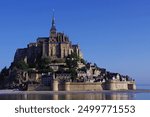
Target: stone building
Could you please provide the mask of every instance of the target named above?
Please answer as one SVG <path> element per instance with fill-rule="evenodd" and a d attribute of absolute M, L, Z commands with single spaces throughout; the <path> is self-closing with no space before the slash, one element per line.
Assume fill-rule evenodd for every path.
<path fill-rule="evenodd" d="M 36 42 L 28 44 L 27 48 L 25 48 L 17 49 L 14 59 L 14 63 L 20 61 L 22 62 L 22 60 L 29 65 L 29 66 L 28 70 L 22 71 L 21 72 L 19 77 L 18 78 L 21 85 L 29 90 L 51 90 L 56 91 L 63 90 L 70 91 L 93 90 L 126 90 L 130 89 L 131 90 L 136 89 L 135 81 L 130 78 L 131 77 L 120 75 L 122 74 L 116 73 L 112 73 L 107 71 L 103 68 L 99 68 L 96 64 L 87 63 L 83 58 L 78 44 L 74 45 L 64 33 L 58 32 L 57 32 L 55 24 L 54 16 L 53 15 L 52 22 L 50 32 L 48 37 L 39 37 Z M 46 63 L 46 64 L 42 69 L 38 66 L 43 58 L 45 58 L 52 61 Z M 75 57 L 69 58 L 68 55 L 72 55 L 70 54 L 77 56 Z M 12 77 L 13 75 L 13 67 L 12 69 Z"/>
<path fill-rule="evenodd" d="M 74 52 L 75 53 L 81 58 L 82 58 L 82 55 L 78 44 L 74 45 L 73 46 L 71 42 L 68 37 L 64 33 L 58 32 L 57 32 L 55 24 L 54 16 L 53 15 L 52 21 L 52 25 L 50 31 L 49 37 L 39 37 L 37 40 L 37 42 L 28 44 L 27 48 L 19 49 L 18 48 L 15 54 L 14 61 L 14 62 L 16 61 L 23 60 L 28 63 L 33 63 L 40 57 L 48 57 L 52 60 L 57 59 L 63 59 L 69 55 Z"/>

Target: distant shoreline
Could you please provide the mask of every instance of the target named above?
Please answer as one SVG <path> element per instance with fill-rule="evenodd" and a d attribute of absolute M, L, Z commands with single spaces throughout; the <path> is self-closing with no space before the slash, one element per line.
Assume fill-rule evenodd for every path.
<path fill-rule="evenodd" d="M 96 91 L 23 91 L 9 90 L 0 90 L 0 95 L 7 94 L 66 94 L 70 93 L 73 94 L 77 94 L 78 92 L 78 94 L 82 93 L 86 94 L 87 93 L 150 93 L 150 89 L 138 89 L 136 90 L 120 90 L 116 91 L 110 90 Z"/>

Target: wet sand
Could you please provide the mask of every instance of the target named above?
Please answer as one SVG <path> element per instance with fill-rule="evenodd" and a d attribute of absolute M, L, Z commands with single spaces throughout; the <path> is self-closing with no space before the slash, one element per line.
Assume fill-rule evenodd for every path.
<path fill-rule="evenodd" d="M 0 90 L 0 95 L 3 94 L 70 94 L 68 93 L 74 94 L 78 94 L 83 93 L 81 94 L 86 93 L 84 94 L 89 93 L 95 93 L 93 94 L 98 93 L 150 93 L 150 89 L 139 89 L 135 90 L 124 90 L 114 91 L 110 90 L 96 91 L 23 91 L 9 90 Z"/>

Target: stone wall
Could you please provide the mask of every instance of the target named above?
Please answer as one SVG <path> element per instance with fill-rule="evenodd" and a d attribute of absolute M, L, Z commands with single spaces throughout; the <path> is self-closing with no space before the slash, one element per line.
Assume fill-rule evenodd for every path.
<path fill-rule="evenodd" d="M 134 81 L 114 81 L 116 80 L 112 81 L 114 80 L 110 81 L 107 83 L 106 82 L 105 89 L 108 90 L 135 90 L 136 88 L 136 86 Z"/>
<path fill-rule="evenodd" d="M 43 90 L 56 91 L 95 91 L 110 90 L 135 90 L 136 88 L 135 82 L 133 81 L 111 81 L 107 83 L 97 82 L 92 83 L 88 82 L 89 83 L 83 82 L 72 82 L 60 83 L 59 81 L 55 80 L 54 80 L 52 84 L 50 85 L 52 86 L 36 85 L 29 85 L 28 90 L 32 91 L 35 90 L 40 90 L 45 91 Z"/>
<path fill-rule="evenodd" d="M 46 86 L 39 84 L 29 84 L 28 87 L 28 91 L 48 91 L 52 90 L 50 86 Z"/>
<path fill-rule="evenodd" d="M 72 82 L 66 82 L 65 85 L 65 90 L 68 91 L 98 91 L 103 90 L 102 85 L 103 84 L 99 82 L 93 83 L 86 83 Z"/>

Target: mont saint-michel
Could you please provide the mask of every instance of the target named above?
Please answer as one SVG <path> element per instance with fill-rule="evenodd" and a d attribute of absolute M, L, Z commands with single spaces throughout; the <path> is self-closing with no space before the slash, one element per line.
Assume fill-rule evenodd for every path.
<path fill-rule="evenodd" d="M 74 44 L 70 41 L 69 37 L 65 34 L 57 31 L 55 24 L 55 20 L 53 15 L 52 22 L 49 35 L 48 37 L 41 37 L 37 38 L 36 42 L 29 43 L 26 48 L 21 48 L 17 49 L 15 54 L 14 59 L 9 68 L 5 68 L 1 71 L 0 76 L 1 81 L 0 86 L 1 89 L 15 89 L 32 91 L 36 90 L 37 91 L 75 91 L 90 91 L 113 90 L 135 90 L 136 88 L 135 82 L 132 78 L 127 75 L 122 75 L 118 73 L 113 73 L 108 71 L 104 68 L 100 68 L 100 67 L 85 60 L 84 60 L 79 44 Z"/>

